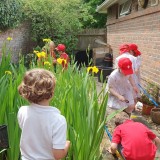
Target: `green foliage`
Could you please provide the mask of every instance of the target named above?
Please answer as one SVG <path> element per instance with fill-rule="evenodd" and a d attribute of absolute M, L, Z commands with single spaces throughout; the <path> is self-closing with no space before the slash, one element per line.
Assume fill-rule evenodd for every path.
<path fill-rule="evenodd" d="M 3 30 L 18 25 L 22 17 L 21 4 L 19 0 L 1 0 L 0 5 L 0 29 Z"/>
<path fill-rule="evenodd" d="M 7 149 L 7 159 L 13 159 L 18 160 L 19 154 L 20 153 L 19 149 L 19 145 L 20 131 L 17 121 L 17 113 L 19 106 L 20 106 L 25 103 L 26 103 L 19 95 L 17 88 L 20 83 L 22 79 L 22 76 L 26 70 L 23 64 L 24 62 L 25 61 L 21 61 L 19 64 L 19 68 L 14 67 L 11 63 L 10 59 L 11 55 L 11 53 L 10 52 L 7 56 L 6 53 L 3 53 L 2 62 L 1 60 L 0 67 L 1 72 L 0 79 L 0 98 L 1 104 L 0 121 L 0 125 L 5 124 L 6 124 L 8 128 L 9 144 L 9 149 Z M 3 152 L 2 154 L 0 154 L 0 159 L 4 159 L 1 156 L 3 156 Z"/>
<path fill-rule="evenodd" d="M 37 59 L 35 54 L 33 53 L 29 53 L 25 55 L 24 58 L 24 65 L 29 69 L 30 66 L 33 61 L 35 64 Z"/>
<path fill-rule="evenodd" d="M 80 160 L 84 159 L 91 160 L 98 160 L 100 156 L 99 148 L 104 133 L 105 117 L 106 109 L 107 95 L 103 95 L 103 92 L 97 94 L 95 81 L 93 77 L 86 74 L 86 68 L 81 69 L 81 71 L 75 68 L 75 64 L 73 67 L 69 66 L 67 71 L 61 74 L 58 71 L 56 75 L 57 79 L 57 84 L 54 97 L 51 103 L 56 106 L 58 106 L 61 111 L 65 116 L 67 120 L 68 124 L 68 137 L 71 141 L 72 145 L 69 152 L 69 158 L 65 158 L 71 160 L 75 159 Z"/>
<path fill-rule="evenodd" d="M 106 117 L 105 115 L 106 111 L 107 95 L 104 94 L 104 89 L 97 95 L 96 85 L 93 77 L 88 75 L 86 67 L 81 69 L 82 70 L 78 70 L 75 65 L 71 66 L 69 65 L 67 70 L 63 72 L 62 71 L 61 65 L 57 64 L 57 70 L 55 74 L 57 81 L 56 87 L 51 105 L 56 107 L 60 109 L 61 113 L 66 117 L 68 126 L 68 138 L 72 144 L 68 155 L 67 160 L 86 160 L 96 160 L 100 159 L 100 144 L 102 140 L 104 132 L 104 126 L 106 121 Z M 20 151 L 19 147 L 20 133 L 21 132 L 17 121 L 17 113 L 20 106 L 28 104 L 27 102 L 19 96 L 17 88 L 19 84 L 20 84 L 24 74 L 27 70 L 24 64 L 24 58 L 21 58 L 19 62 L 18 67 L 13 66 L 10 61 L 10 53 L 7 55 L 5 52 L 7 51 L 8 45 L 5 44 L 3 50 L 3 55 L 2 60 L 0 64 L 1 75 L 0 76 L 0 97 L 1 105 L 0 120 L 0 124 L 7 124 L 8 128 L 9 140 L 10 147 L 7 151 L 7 159 L 12 160 L 19 160 Z M 30 67 L 33 68 L 42 67 L 50 70 L 54 72 L 53 65 L 48 67 L 44 65 L 38 66 L 32 61 Z M 2 159 L 1 154 L 0 155 L 0 159 Z"/>
<path fill-rule="evenodd" d="M 53 40 L 56 44 L 60 43 L 64 43 L 67 47 L 69 54 L 76 45 L 77 40 L 76 35 L 81 31 L 83 24 L 83 22 L 88 20 L 88 19 L 92 20 L 92 16 L 88 14 L 88 10 L 86 5 L 83 4 L 81 0 L 72 0 L 68 1 L 64 0 L 55 0 L 57 1 L 51 0 L 26 0 L 28 1 L 23 0 L 24 2 L 23 8 L 26 19 L 30 20 L 32 24 L 32 38 L 36 41 L 42 46 L 42 39 L 45 38 L 49 38 Z"/>
<path fill-rule="evenodd" d="M 105 28 L 107 17 L 107 15 L 105 14 L 97 13 L 96 10 L 97 6 L 103 3 L 105 1 L 103 0 L 84 0 L 84 1 L 88 7 L 89 11 L 88 9 L 89 14 L 93 16 L 94 21 L 87 20 L 87 21 L 83 23 L 85 29 L 86 28 Z"/>
<path fill-rule="evenodd" d="M 148 82 L 146 87 L 146 91 L 156 102 L 158 100 L 158 96 L 159 92 L 158 86 L 154 83 L 152 82 Z M 153 106 L 154 105 L 153 102 L 149 99 L 147 95 L 143 93 L 141 96 L 141 99 L 142 103 Z"/>

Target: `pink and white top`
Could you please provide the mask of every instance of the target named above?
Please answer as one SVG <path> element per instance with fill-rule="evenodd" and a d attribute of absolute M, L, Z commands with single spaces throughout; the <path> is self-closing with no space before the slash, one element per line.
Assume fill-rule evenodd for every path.
<path fill-rule="evenodd" d="M 135 85 L 139 88 L 138 83 L 139 85 L 140 80 L 140 76 L 139 78 L 136 73 L 138 72 L 139 67 L 141 63 L 141 59 L 138 57 L 140 56 L 136 57 L 132 55 L 128 52 L 126 52 L 122 54 L 115 59 L 115 67 L 118 68 L 118 63 L 119 59 L 123 58 L 124 57 L 129 58 L 131 60 L 132 64 L 133 72 L 135 72 L 131 75 L 129 75 L 133 77 L 132 78 L 134 81 Z M 132 88 L 132 90 L 134 98 L 140 97 L 140 93 L 138 93 L 136 94 Z M 132 87 L 131 85 L 130 83 L 130 87 Z"/>
<path fill-rule="evenodd" d="M 108 82 L 106 87 L 106 91 L 108 91 L 110 87 L 113 89 L 119 94 L 125 97 L 125 99 L 129 101 L 129 103 L 123 102 L 121 101 L 115 96 L 110 93 L 109 92 L 108 101 L 108 107 L 116 109 L 120 109 L 121 108 L 130 106 L 134 104 L 133 92 L 132 91 L 131 85 L 128 80 L 128 77 L 130 76 L 125 76 L 121 73 L 120 73 L 118 69 L 115 69 L 110 75 L 108 79 Z"/>

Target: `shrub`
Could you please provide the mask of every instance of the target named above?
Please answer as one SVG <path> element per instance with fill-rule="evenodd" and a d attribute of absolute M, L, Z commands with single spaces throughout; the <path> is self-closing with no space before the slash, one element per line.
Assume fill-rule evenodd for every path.
<path fill-rule="evenodd" d="M 4 30 L 8 28 L 13 27 L 19 24 L 20 21 L 22 17 L 21 4 L 19 0 L 1 0 L 0 5 L 0 29 L 3 30 Z"/>
<path fill-rule="evenodd" d="M 24 2 L 24 11 L 25 17 L 31 21 L 32 25 L 32 38 L 39 43 L 42 48 L 42 39 L 46 37 L 52 39 L 56 44 L 60 43 L 64 43 L 67 47 L 67 51 L 70 55 L 70 53 L 75 47 L 76 49 L 77 41 L 77 35 L 81 30 L 83 26 L 83 22 L 93 18 L 92 16 L 88 14 L 88 6 L 84 4 L 83 4 L 81 0 L 72 0 L 68 1 L 64 0 L 55 0 L 57 1 L 51 0 L 26 0 L 28 1 L 23 0 Z"/>

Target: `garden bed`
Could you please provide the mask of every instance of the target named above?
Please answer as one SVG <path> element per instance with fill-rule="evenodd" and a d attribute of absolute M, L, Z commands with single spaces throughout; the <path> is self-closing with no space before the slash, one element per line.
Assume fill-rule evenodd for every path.
<path fill-rule="evenodd" d="M 136 111 L 138 112 L 134 112 L 133 115 L 135 115 L 134 120 L 140 122 L 144 124 L 148 127 L 160 138 L 160 125 L 159 125 L 155 123 L 151 120 L 151 116 L 149 115 L 143 115 L 142 116 L 141 111 Z M 106 133 L 105 133 L 102 140 L 101 145 L 102 160 L 115 160 L 115 158 L 106 150 L 109 148 L 110 144 L 109 138 L 108 137 Z M 111 121 L 107 123 L 108 127 L 109 130 L 111 134 L 112 134 L 115 127 L 114 122 L 112 119 Z M 102 88 L 103 86 L 104 88 L 104 84 L 99 82 L 97 78 L 95 78 L 97 87 L 97 92 L 100 92 Z M 160 148 L 157 152 L 155 160 L 156 160 L 160 159 Z"/>

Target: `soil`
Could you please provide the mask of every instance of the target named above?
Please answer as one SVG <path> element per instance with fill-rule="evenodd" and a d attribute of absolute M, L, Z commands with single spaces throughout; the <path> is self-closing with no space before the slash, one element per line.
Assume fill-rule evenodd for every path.
<path fill-rule="evenodd" d="M 142 115 L 141 111 L 140 111 L 133 112 L 132 116 L 134 121 L 140 122 L 147 126 L 149 128 L 160 138 L 160 125 L 157 124 L 152 121 L 150 115 Z M 118 159 L 113 156 L 113 155 L 108 152 L 108 149 L 110 145 L 110 141 L 108 137 L 106 132 L 105 131 L 104 136 L 102 140 L 101 146 L 102 160 L 114 160 Z M 111 136 L 115 127 L 114 121 L 111 120 L 110 122 L 107 122 L 108 129 L 111 134 Z M 104 84 L 99 82 L 98 81 L 95 77 L 97 84 L 97 90 L 98 92 L 101 91 L 102 87 L 104 87 Z M 155 160 L 160 160 L 160 148 L 159 148 L 156 155 Z"/>

